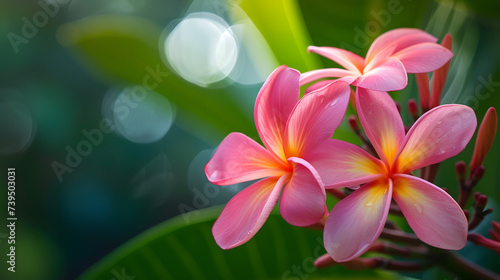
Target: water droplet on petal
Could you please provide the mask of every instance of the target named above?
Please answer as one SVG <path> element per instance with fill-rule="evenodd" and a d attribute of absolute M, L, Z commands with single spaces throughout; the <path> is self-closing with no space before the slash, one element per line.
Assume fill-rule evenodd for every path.
<path fill-rule="evenodd" d="M 418 203 L 414 203 L 415 208 L 418 213 L 418 214 L 422 215 L 423 213 L 423 207 Z"/>
<path fill-rule="evenodd" d="M 438 125 L 442 123 L 442 121 L 438 121 L 437 123 Z"/>
<path fill-rule="evenodd" d="M 447 151 L 445 149 L 441 147 L 440 149 L 440 153 L 443 154 Z"/>
<path fill-rule="evenodd" d="M 217 180 L 219 175 L 219 171 L 215 170 L 214 170 L 211 175 L 210 178 L 213 180 Z"/>
<path fill-rule="evenodd" d="M 364 205 L 367 207 L 370 207 L 374 205 L 372 202 L 368 202 Z"/>

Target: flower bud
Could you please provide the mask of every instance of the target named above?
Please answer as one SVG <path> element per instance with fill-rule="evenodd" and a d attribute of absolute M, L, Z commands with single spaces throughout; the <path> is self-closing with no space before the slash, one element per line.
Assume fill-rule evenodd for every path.
<path fill-rule="evenodd" d="M 441 94 L 445 84 L 448 71 L 450 64 L 451 59 L 444 65 L 440 68 L 434 71 L 432 81 L 432 88 L 431 92 L 430 109 L 439 106 L 440 102 Z M 441 43 L 441 45 L 448 49 L 452 52 L 452 38 L 450 34 L 446 34 Z"/>
<path fill-rule="evenodd" d="M 495 230 L 500 233 L 500 223 L 495 221 L 492 221 L 491 223 L 494 230 Z"/>
<path fill-rule="evenodd" d="M 487 238 L 479 234 L 475 233 L 469 233 L 468 238 L 468 240 L 475 244 L 489 249 L 500 253 L 500 242 L 493 240 Z"/>
<path fill-rule="evenodd" d="M 489 233 L 493 241 L 494 240 L 500 242 L 500 232 L 498 232 L 493 229 L 489 229 Z"/>
<path fill-rule="evenodd" d="M 492 221 L 491 223 L 492 227 L 489 231 L 490 235 L 492 239 L 500 242 L 500 223 L 495 221 Z"/>
<path fill-rule="evenodd" d="M 352 107 L 355 112 L 357 112 L 356 97 L 356 93 L 351 87 L 350 92 L 350 102 Z"/>
<path fill-rule="evenodd" d="M 475 207 L 478 212 L 482 212 L 487 204 L 488 198 L 487 196 L 478 192 L 477 191 L 474 195 L 475 201 Z"/>
<path fill-rule="evenodd" d="M 348 269 L 353 270 L 358 270 L 371 269 L 383 266 L 384 262 L 385 259 L 381 258 L 355 258 L 353 260 L 341 263 L 342 266 Z"/>
<path fill-rule="evenodd" d="M 492 145 L 494 140 L 497 128 L 497 114 L 495 108 L 490 107 L 486 113 L 480 126 L 476 140 L 473 156 L 470 165 L 471 174 L 475 171 L 475 169 L 482 165 L 484 160 Z"/>
<path fill-rule="evenodd" d="M 485 171 L 485 167 L 481 165 L 481 166 L 475 168 L 475 169 L 472 173 L 468 187 L 471 189 L 477 184 L 484 175 Z"/>
<path fill-rule="evenodd" d="M 416 103 L 415 99 L 409 99 L 407 104 L 408 108 L 408 111 L 413 121 L 415 121 L 418 119 L 419 115 L 417 101 Z"/>
<path fill-rule="evenodd" d="M 416 73 L 415 75 L 419 96 L 420 106 L 422 110 L 422 114 L 429 110 L 430 100 L 429 84 L 429 80 L 428 73 Z"/>
<path fill-rule="evenodd" d="M 348 117 L 348 123 L 352 130 L 357 134 L 359 134 L 360 130 L 357 118 L 355 115 L 352 115 Z"/>
<path fill-rule="evenodd" d="M 457 176 L 458 180 L 461 186 L 465 182 L 466 176 L 466 165 L 464 161 L 460 161 L 455 163 L 455 169 Z"/>

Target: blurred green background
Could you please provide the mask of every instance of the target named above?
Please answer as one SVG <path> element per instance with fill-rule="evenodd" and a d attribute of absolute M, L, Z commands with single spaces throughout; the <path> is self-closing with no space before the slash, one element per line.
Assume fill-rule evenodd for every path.
<path fill-rule="evenodd" d="M 422 1 L 400 0 L 374 1 L 335 1 L 165 0 L 48 0 L 32 1 L 2 1 L 0 8 L 0 28 L 3 38 L 0 44 L 0 155 L 1 201 L 7 201 L 6 174 L 9 167 L 16 167 L 16 235 L 17 273 L 7 272 L 7 228 L 0 226 L 0 279 L 74 279 L 117 247 L 144 231 L 170 218 L 183 214 L 185 225 L 189 225 L 189 219 L 205 221 L 201 209 L 225 203 L 248 183 L 216 188 L 205 179 L 203 168 L 214 149 L 229 132 L 240 131 L 258 140 L 253 121 L 253 105 L 260 86 L 276 66 L 285 64 L 302 72 L 323 67 L 334 67 L 335 63 L 305 51 L 308 45 L 341 47 L 364 56 L 371 42 L 384 31 L 401 27 L 421 28 L 441 39 L 447 32 L 453 35 L 455 52 L 441 103 L 460 103 L 472 106 L 480 121 L 488 107 L 500 105 L 500 1 Z M 500 202 L 499 140 L 485 161 L 486 175 L 476 189 L 490 196 L 489 206 L 494 207 Z M 473 146 L 472 142 L 462 154 L 443 163 L 436 184 L 447 188 L 456 198 L 457 190 L 453 166 L 459 158 L 469 163 Z M 461 252 L 474 261 L 493 266 L 496 255 L 478 247 L 468 246 Z M 408 97 L 418 98 L 412 74 L 407 88 L 393 95 L 403 103 L 403 117 L 409 120 L 405 106 Z M 356 140 L 344 122 L 334 136 L 347 140 Z M 107 269 L 103 279 L 125 279 L 119 266 L 116 271 Z M 442 277 L 439 271 L 431 270 L 411 277 L 432 279 Z M 280 279 L 285 270 L 269 272 L 266 267 L 260 275 Z M 180 253 L 173 250 L 172 255 L 205 254 L 187 249 Z M 6 221 L 7 208 L 1 207 L 0 220 Z M 198 237 L 194 235 L 179 241 L 190 243 Z M 208 233 L 211 220 L 199 230 Z M 486 234 L 488 222 L 477 230 Z M 348 272 L 341 270 L 337 276 L 350 277 Z M 195 261 L 185 268 L 189 270 L 200 264 Z M 390 277 L 379 273 L 365 277 Z M 292 228 L 276 220 L 280 228 Z M 275 260 L 283 267 L 288 267 L 286 262 Z M 487 219 L 498 219 L 498 212 Z M 297 230 L 304 238 L 310 234 Z"/>

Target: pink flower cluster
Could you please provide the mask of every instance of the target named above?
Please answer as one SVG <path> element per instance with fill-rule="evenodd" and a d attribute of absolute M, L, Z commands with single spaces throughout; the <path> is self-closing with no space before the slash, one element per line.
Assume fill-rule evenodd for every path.
<path fill-rule="evenodd" d="M 282 66 L 273 72 L 262 87 L 256 101 L 254 114 L 257 130 L 264 147 L 243 134 L 233 132 L 224 139 L 204 169 L 209 181 L 219 185 L 227 185 L 259 179 L 230 200 L 213 226 L 213 235 L 218 245 L 226 250 L 247 242 L 260 229 L 278 201 L 281 215 L 291 225 L 302 227 L 324 222 L 324 244 L 329 255 L 336 262 L 350 261 L 364 253 L 372 246 L 382 232 L 393 200 L 400 208 L 409 225 L 420 240 L 432 246 L 450 250 L 460 250 L 467 242 L 468 222 L 463 210 L 447 192 L 432 183 L 413 175 L 413 171 L 435 164 L 458 154 L 463 150 L 473 135 L 476 127 L 476 115 L 468 106 L 453 104 L 435 106 L 420 117 L 407 132 L 395 103 L 387 92 L 405 88 L 407 84 L 407 73 L 425 73 L 437 70 L 447 64 L 453 55 L 449 49 L 436 43 L 436 38 L 418 29 L 401 28 L 384 33 L 373 42 L 365 58 L 345 50 L 329 47 L 309 47 L 309 51 L 328 57 L 346 69 L 320 69 L 304 73 Z M 371 154 L 356 145 L 331 138 L 345 116 L 351 93 L 351 86 L 356 87 L 354 99 L 359 120 L 375 152 Z M 330 213 L 327 208 L 325 189 L 352 188 L 353 192 L 334 206 Z M 313 82 L 304 96 L 300 99 L 300 86 Z"/>

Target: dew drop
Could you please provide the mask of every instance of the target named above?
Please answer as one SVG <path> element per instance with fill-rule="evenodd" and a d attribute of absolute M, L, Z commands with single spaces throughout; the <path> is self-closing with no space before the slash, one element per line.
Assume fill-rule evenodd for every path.
<path fill-rule="evenodd" d="M 414 205 L 418 214 L 422 215 L 423 213 L 423 207 L 418 203 L 414 203 Z"/>
<path fill-rule="evenodd" d="M 443 154 L 446 152 L 445 149 L 441 147 L 440 149 L 440 153 Z"/>
<path fill-rule="evenodd" d="M 438 121 L 437 123 L 438 125 L 442 123 L 442 121 Z"/>
<path fill-rule="evenodd" d="M 335 100 L 331 102 L 326 105 L 325 108 L 326 109 L 329 107 L 331 107 L 335 106 L 338 102 L 338 100 Z"/>
<path fill-rule="evenodd" d="M 370 207 L 374 205 L 372 202 L 368 202 L 364 205 L 367 207 Z"/>

